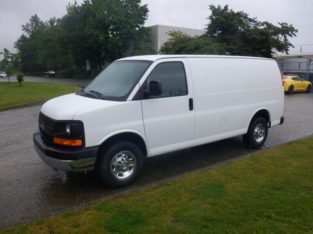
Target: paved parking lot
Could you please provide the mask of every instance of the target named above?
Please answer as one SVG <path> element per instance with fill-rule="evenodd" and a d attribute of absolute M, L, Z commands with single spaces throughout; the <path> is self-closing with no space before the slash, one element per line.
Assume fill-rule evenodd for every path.
<path fill-rule="evenodd" d="M 0 124 L 1 128 L 0 137 L 0 230 L 12 225 L 29 221 L 55 213 L 69 207 L 98 199 L 117 192 L 117 190 L 110 190 L 101 186 L 93 173 L 86 174 L 74 174 L 55 171 L 44 164 L 33 150 L 32 135 L 37 129 L 37 119 L 40 107 L 34 106 L 4 112 L 0 112 Z M 252 151 L 246 149 L 242 143 L 240 136 L 231 139 L 158 157 L 148 160 L 144 171 L 139 179 L 131 188 L 211 165 L 230 159 L 237 158 Z M 285 115 L 286 121 L 284 125 L 270 129 L 269 136 L 265 147 L 270 147 L 313 134 L 313 94 L 297 94 L 285 97 Z"/>

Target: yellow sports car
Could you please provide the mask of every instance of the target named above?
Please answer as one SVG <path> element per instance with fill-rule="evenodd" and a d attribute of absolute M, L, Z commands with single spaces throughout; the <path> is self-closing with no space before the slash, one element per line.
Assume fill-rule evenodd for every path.
<path fill-rule="evenodd" d="M 286 75 L 288 76 L 284 76 L 283 82 L 284 86 L 284 91 L 289 94 L 291 94 L 295 92 L 305 92 L 310 93 L 312 89 L 312 83 L 308 81 L 303 79 L 298 76 Z"/>

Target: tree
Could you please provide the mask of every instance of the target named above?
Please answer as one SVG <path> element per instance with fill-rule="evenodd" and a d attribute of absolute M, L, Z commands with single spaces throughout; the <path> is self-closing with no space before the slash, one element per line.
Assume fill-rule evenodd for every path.
<path fill-rule="evenodd" d="M 273 49 L 282 52 L 288 53 L 289 49 L 293 45 L 289 42 L 289 38 L 295 36 L 297 31 L 293 26 L 286 23 L 278 23 L 280 26 L 276 26 L 268 22 L 261 22 L 254 18 L 249 17 L 249 15 L 241 11 L 237 12 L 230 9 L 227 5 L 223 7 L 210 5 L 211 14 L 209 17 L 209 21 L 205 35 L 196 37 L 191 37 L 185 34 L 177 32 L 170 33 L 171 39 L 163 45 L 161 49 L 161 53 L 182 54 L 219 54 L 242 55 L 268 57 L 272 57 L 272 53 Z"/>
<path fill-rule="evenodd" d="M 67 13 L 62 19 L 62 32 L 63 44 L 73 56 L 77 68 L 83 70 L 87 60 L 91 63 L 92 67 L 99 69 L 106 63 L 121 57 L 125 54 L 132 54 L 141 42 L 141 37 L 145 37 L 147 34 L 143 26 L 147 16 L 148 10 L 146 5 L 140 6 L 140 0 L 85 0 L 80 6 L 77 3 L 71 4 L 67 7 Z"/>
<path fill-rule="evenodd" d="M 295 36 L 297 31 L 293 26 L 286 23 L 278 23 L 279 27 L 267 22 L 262 22 L 258 21 L 242 11 L 236 12 L 230 9 L 227 5 L 223 7 L 210 5 L 211 14 L 209 17 L 209 21 L 205 35 L 196 37 L 191 37 L 179 32 L 174 32 L 170 33 L 171 39 L 162 46 L 161 53 L 181 54 L 185 53 L 192 54 L 220 54 L 243 55 L 267 57 L 272 57 L 272 51 L 275 49 L 280 52 L 288 53 L 289 49 L 293 45 L 289 42 L 289 38 Z"/>
<path fill-rule="evenodd" d="M 14 45 L 18 50 L 20 54 L 21 64 L 21 69 L 26 72 L 36 72 L 45 70 L 46 68 L 41 55 L 43 50 L 47 47 L 42 39 L 44 35 L 46 28 L 45 23 L 36 15 L 30 16 L 29 22 L 24 25 L 22 25 L 22 29 L 24 32 Z"/>
<path fill-rule="evenodd" d="M 36 32 L 41 31 L 44 29 L 45 25 L 43 21 L 41 20 L 37 14 L 36 14 L 32 16 L 31 15 L 29 22 L 24 25 L 22 25 L 22 29 L 26 34 L 29 37 Z"/>
<path fill-rule="evenodd" d="M 179 31 L 175 31 L 168 33 L 171 37 L 167 42 L 162 45 L 160 52 L 163 54 L 223 54 L 226 52 L 221 44 L 217 43 L 213 40 L 200 36 L 192 37 L 185 34 Z"/>
<path fill-rule="evenodd" d="M 15 54 L 10 52 L 9 50 L 5 48 L 3 51 L 3 59 L 4 60 L 0 61 L 0 70 L 4 70 L 7 74 L 8 82 L 9 82 L 11 76 L 12 76 L 18 72 L 20 67 L 20 63 L 19 54 Z"/>
<path fill-rule="evenodd" d="M 22 26 L 23 33 L 14 45 L 20 53 L 22 71 L 26 73 L 41 74 L 45 71 L 50 70 L 58 71 L 58 73 L 67 77 L 71 76 L 75 73 L 81 75 L 86 72 L 86 63 L 92 64 L 90 68 L 100 70 L 106 64 L 125 55 L 130 55 L 147 52 L 147 46 L 149 36 L 148 31 L 143 25 L 147 17 L 148 10 L 146 5 L 140 6 L 140 0 L 85 0 L 81 5 L 76 3 L 68 5 L 66 15 L 60 19 L 52 18 L 45 22 L 36 15 L 30 17 L 29 22 Z"/>
<path fill-rule="evenodd" d="M 295 36 L 297 31 L 293 26 L 286 23 L 278 23 L 280 26 L 276 26 L 268 22 L 261 22 L 256 20 L 256 18 L 250 18 L 249 15 L 241 11 L 236 12 L 231 9 L 227 5 L 223 7 L 210 5 L 211 14 L 209 17 L 209 23 L 207 27 L 206 37 L 214 40 L 219 43 L 223 44 L 228 54 L 241 55 L 249 55 L 267 57 L 272 57 L 272 50 L 275 49 L 280 52 L 288 53 L 289 49 L 293 45 L 289 42 L 289 38 Z"/>

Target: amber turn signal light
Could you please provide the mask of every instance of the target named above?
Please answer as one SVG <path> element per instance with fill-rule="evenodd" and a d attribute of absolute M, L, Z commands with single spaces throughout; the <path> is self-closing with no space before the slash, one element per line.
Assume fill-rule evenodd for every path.
<path fill-rule="evenodd" d="M 83 143 L 81 139 L 67 139 L 63 138 L 53 137 L 53 143 L 56 144 L 66 146 L 79 147 L 83 145 Z"/>

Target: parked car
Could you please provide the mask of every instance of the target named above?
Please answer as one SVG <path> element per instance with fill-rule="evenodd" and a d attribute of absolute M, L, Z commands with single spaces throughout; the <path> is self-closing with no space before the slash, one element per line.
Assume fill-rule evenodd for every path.
<path fill-rule="evenodd" d="M 45 71 L 45 75 L 50 77 L 54 77 L 56 73 L 54 72 L 56 71 L 50 70 L 46 72 Z"/>
<path fill-rule="evenodd" d="M 295 92 L 305 92 L 310 93 L 312 89 L 312 83 L 309 81 L 303 79 L 298 76 L 292 75 L 287 75 L 283 77 L 284 91 L 289 94 L 291 94 Z"/>
<path fill-rule="evenodd" d="M 121 187 L 130 184 L 138 175 L 144 164 L 145 158 L 241 135 L 249 148 L 260 148 L 267 138 L 269 128 L 284 123 L 284 94 L 280 71 L 274 59 L 229 56 L 155 55 L 124 58 L 114 62 L 103 71 L 84 89 L 76 93 L 55 98 L 43 104 L 39 117 L 39 132 L 33 135 L 35 148 L 42 160 L 53 168 L 71 171 L 82 171 L 95 170 L 104 183 L 112 187 Z"/>
<path fill-rule="evenodd" d="M 4 71 L 0 71 L 0 78 L 6 78 L 7 76 L 7 75 Z"/>

